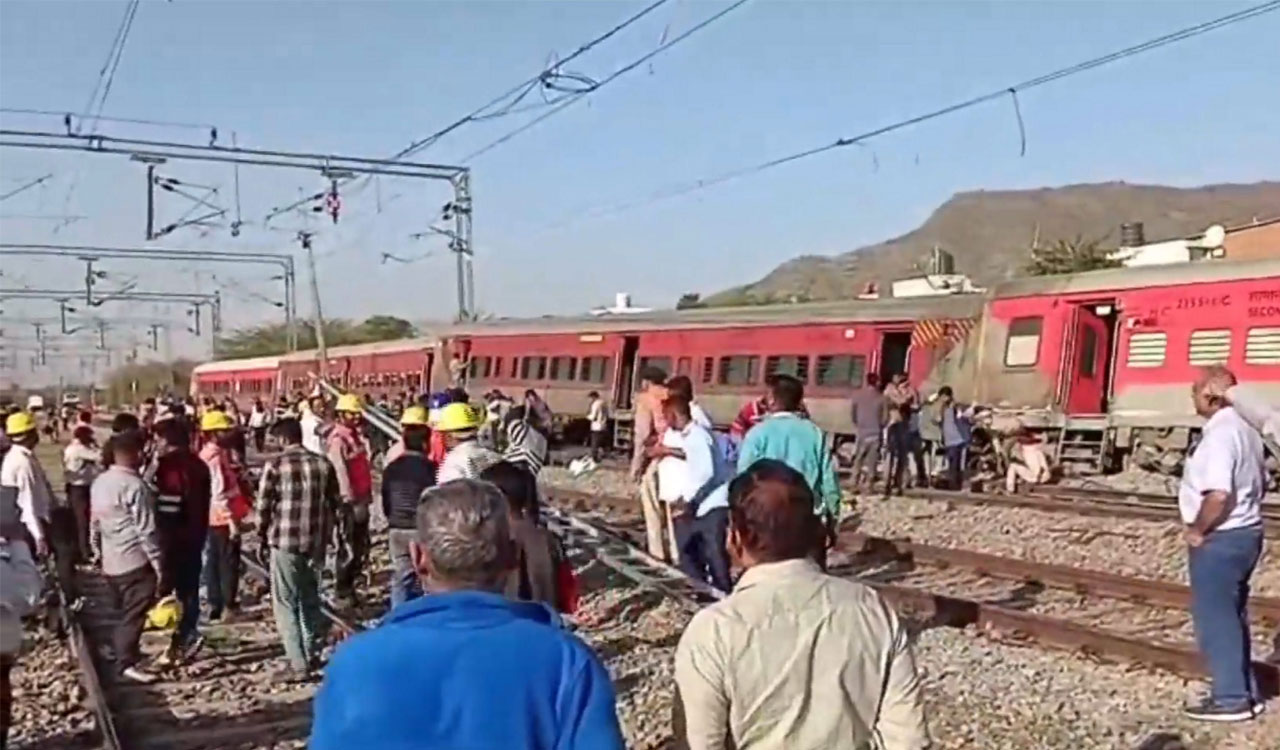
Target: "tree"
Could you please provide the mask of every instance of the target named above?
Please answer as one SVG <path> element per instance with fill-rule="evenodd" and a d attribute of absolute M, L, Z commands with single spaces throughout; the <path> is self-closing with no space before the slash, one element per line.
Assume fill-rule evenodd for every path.
<path fill-rule="evenodd" d="M 375 315 L 358 324 L 342 319 L 332 319 L 325 322 L 325 338 L 328 346 L 336 346 L 407 338 L 416 335 L 416 330 L 409 321 L 393 316 Z M 217 340 L 217 351 L 219 359 L 229 359 L 276 355 L 287 352 L 287 329 L 283 324 L 274 323 L 236 330 Z M 303 350 L 317 348 L 313 325 L 307 320 L 297 320 L 296 324 L 298 335 L 298 349 Z"/>
<path fill-rule="evenodd" d="M 678 310 L 702 307 L 706 306 L 701 301 L 700 293 L 684 293 L 679 299 L 676 304 L 676 309 Z"/>
<path fill-rule="evenodd" d="M 1120 267 L 1122 263 L 1111 258 L 1115 248 L 1104 247 L 1100 239 L 1085 239 L 1078 235 L 1072 240 L 1058 240 L 1048 246 L 1032 245 L 1026 271 L 1033 276 L 1064 274 Z"/>
<path fill-rule="evenodd" d="M 161 396 L 167 393 L 180 396 L 186 395 L 189 391 L 191 373 L 195 363 L 187 360 L 177 360 L 173 362 L 153 362 L 129 364 L 112 370 L 105 378 L 105 397 L 108 404 L 114 407 L 141 402 L 144 398 Z"/>

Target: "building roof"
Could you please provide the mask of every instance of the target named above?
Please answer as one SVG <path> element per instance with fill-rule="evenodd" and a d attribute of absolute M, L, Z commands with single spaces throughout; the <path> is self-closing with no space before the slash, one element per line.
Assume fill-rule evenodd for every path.
<path fill-rule="evenodd" d="M 1280 277 L 1280 260 L 1267 260 L 1250 261 L 1214 260 L 1112 269 L 1072 274 L 1025 278 L 1007 281 L 994 286 L 991 291 L 993 298 L 1014 297 L 1047 294 L 1061 294 L 1087 292 L 1099 292 L 1137 288 L 1258 278 Z"/>

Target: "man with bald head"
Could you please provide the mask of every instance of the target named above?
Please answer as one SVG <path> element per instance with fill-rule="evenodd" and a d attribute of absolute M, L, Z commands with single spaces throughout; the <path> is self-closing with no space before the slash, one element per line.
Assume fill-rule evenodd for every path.
<path fill-rule="evenodd" d="M 426 594 L 396 606 L 377 628 L 349 638 L 335 653 L 314 704 L 311 750 L 398 750 L 404 748 L 552 748 L 559 750 L 621 750 L 623 745 L 610 678 L 600 661 L 582 641 L 560 628 L 557 617 L 542 603 L 508 600 L 502 593 L 517 563 L 506 499 L 496 485 L 475 479 L 458 479 L 425 490 L 416 512 L 417 540 L 410 543 L 410 555 Z"/>
<path fill-rule="evenodd" d="M 1205 419 L 1199 442 L 1186 463 L 1178 494 L 1180 512 L 1188 548 L 1189 575 L 1192 597 L 1191 609 L 1197 642 L 1211 676 L 1211 693 L 1199 704 L 1186 708 L 1189 717 L 1207 721 L 1226 722 L 1250 720 L 1263 710 L 1252 675 L 1249 623 L 1246 610 L 1250 578 L 1261 553 L 1263 533 L 1260 505 L 1266 490 L 1265 457 L 1261 436 L 1221 395 L 1236 383 L 1233 373 L 1217 366 L 1204 371 L 1191 388 L 1195 411 Z"/>

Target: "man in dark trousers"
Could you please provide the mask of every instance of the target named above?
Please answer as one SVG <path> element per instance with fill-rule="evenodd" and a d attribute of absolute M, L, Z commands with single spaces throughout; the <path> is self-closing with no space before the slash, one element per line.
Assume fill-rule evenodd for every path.
<path fill-rule="evenodd" d="M 191 660 L 202 647 L 204 639 L 197 629 L 199 614 L 199 592 L 202 567 L 202 554 L 208 532 L 211 482 L 208 466 L 190 449 L 191 437 L 185 420 L 167 419 L 158 425 L 159 451 L 153 480 L 157 491 L 156 515 L 163 555 L 163 576 L 159 590 L 161 597 L 173 593 L 182 609 L 182 614 L 169 646 L 160 659 L 160 664 L 167 666 Z"/>
<path fill-rule="evenodd" d="M 403 431 L 402 448 L 398 456 L 387 465 L 383 474 L 381 489 L 382 508 L 388 524 L 389 554 L 393 568 L 390 588 L 391 606 L 395 607 L 422 594 L 418 578 L 409 555 L 409 545 L 416 537 L 416 513 L 423 491 L 436 484 L 436 466 L 426 455 L 427 442 L 430 435 L 425 408 L 415 406 L 405 410 L 401 419 Z"/>

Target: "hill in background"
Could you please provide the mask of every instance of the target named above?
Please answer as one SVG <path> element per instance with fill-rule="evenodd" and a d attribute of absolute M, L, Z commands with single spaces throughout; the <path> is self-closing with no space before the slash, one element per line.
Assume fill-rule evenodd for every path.
<path fill-rule="evenodd" d="M 717 293 L 702 301 L 710 306 L 850 298 L 863 290 L 867 282 L 878 282 L 884 295 L 891 281 L 912 275 L 917 263 L 937 245 L 955 256 L 956 268 L 982 286 L 1023 274 L 1034 237 L 1043 245 L 1076 238 L 1099 239 L 1106 245 L 1119 245 L 1119 226 L 1125 222 L 1143 222 L 1147 241 L 1197 234 L 1214 223 L 1231 226 L 1280 215 L 1280 182 L 1213 185 L 1188 189 L 1114 182 L 1027 190 L 960 192 L 941 205 L 920 227 L 900 237 L 833 256 L 801 256 L 785 262 L 757 282 Z"/>

